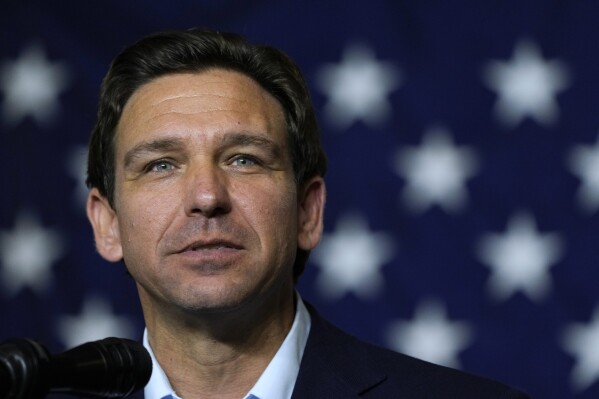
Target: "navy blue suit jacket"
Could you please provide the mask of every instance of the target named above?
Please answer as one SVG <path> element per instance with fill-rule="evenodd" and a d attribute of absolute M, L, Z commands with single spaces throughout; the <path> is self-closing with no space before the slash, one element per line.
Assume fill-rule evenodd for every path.
<path fill-rule="evenodd" d="M 306 303 L 311 316 L 311 328 L 293 394 L 291 399 L 349 399 L 353 398 L 408 399 L 527 399 L 528 396 L 501 383 L 423 361 L 363 342 L 337 328 L 320 317 L 313 307 Z M 143 397 L 138 394 L 137 398 Z"/>
<path fill-rule="evenodd" d="M 335 398 L 428 399 L 524 399 L 529 397 L 498 382 L 483 378 L 445 367 L 439 366 L 363 342 L 344 332 L 322 319 L 310 305 L 306 304 L 311 315 L 312 325 L 293 394 L 292 399 L 316 398 L 331 399 Z"/>

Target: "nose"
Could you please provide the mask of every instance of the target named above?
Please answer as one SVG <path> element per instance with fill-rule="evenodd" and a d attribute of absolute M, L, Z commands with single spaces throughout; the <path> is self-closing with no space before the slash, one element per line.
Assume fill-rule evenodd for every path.
<path fill-rule="evenodd" d="M 231 205 L 228 186 L 228 178 L 225 173 L 217 167 L 212 165 L 202 165 L 190 171 L 187 181 L 187 194 L 185 200 L 185 211 L 188 216 L 203 216 L 209 218 L 228 213 L 231 209 Z"/>

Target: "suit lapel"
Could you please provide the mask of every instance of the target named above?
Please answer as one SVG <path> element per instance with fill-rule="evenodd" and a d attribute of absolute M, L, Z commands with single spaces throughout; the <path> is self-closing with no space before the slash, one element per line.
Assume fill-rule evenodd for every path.
<path fill-rule="evenodd" d="M 302 360 L 292 399 L 309 398 L 334 398 L 338 397 L 349 398 L 357 398 L 367 391 L 384 382 L 386 375 L 378 371 L 375 365 L 370 362 L 362 344 L 357 340 L 328 323 L 319 316 L 312 306 L 306 303 L 311 316 L 311 329 Z"/>
<path fill-rule="evenodd" d="M 142 389 L 137 392 L 136 392 L 126 398 L 133 399 L 144 399 L 144 389 Z"/>

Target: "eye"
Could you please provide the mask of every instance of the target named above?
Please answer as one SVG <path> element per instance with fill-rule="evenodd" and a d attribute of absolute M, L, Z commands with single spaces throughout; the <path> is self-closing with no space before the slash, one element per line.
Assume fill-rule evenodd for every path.
<path fill-rule="evenodd" d="M 235 166 L 242 167 L 255 166 L 259 164 L 258 160 L 256 158 L 246 155 L 239 155 L 232 160 L 232 165 Z"/>
<path fill-rule="evenodd" d="M 160 160 L 152 163 L 148 165 L 149 166 L 145 169 L 149 172 L 165 172 L 173 170 L 175 167 L 172 163 L 164 160 Z"/>

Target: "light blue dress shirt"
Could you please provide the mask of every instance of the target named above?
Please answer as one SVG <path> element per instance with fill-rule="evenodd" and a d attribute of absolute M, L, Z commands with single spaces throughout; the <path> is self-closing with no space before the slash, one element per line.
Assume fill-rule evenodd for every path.
<path fill-rule="evenodd" d="M 299 371 L 301 361 L 308 337 L 311 323 L 309 314 L 300 296 L 296 294 L 297 299 L 296 314 L 291 328 L 287 336 L 273 358 L 256 383 L 243 399 L 290 399 Z M 159 399 L 166 398 L 181 399 L 173 390 L 163 370 L 157 361 L 149 344 L 146 330 L 144 334 L 143 343 L 151 356 L 153 364 L 153 370 L 151 378 L 144 390 L 145 399 Z"/>

